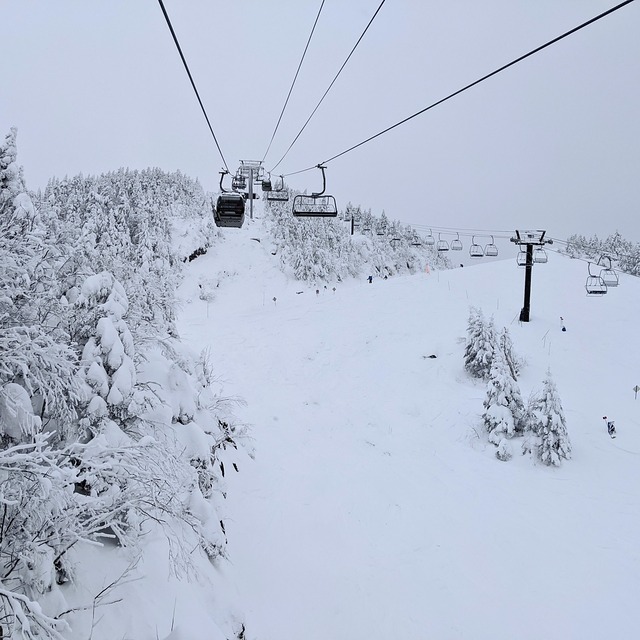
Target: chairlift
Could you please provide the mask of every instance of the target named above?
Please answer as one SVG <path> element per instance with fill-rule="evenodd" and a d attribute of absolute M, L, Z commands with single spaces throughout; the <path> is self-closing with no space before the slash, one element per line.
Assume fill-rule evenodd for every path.
<path fill-rule="evenodd" d="M 441 234 L 439 234 L 439 239 L 436 245 L 436 247 L 437 251 L 442 252 L 446 252 L 450 250 L 449 244 L 446 240 L 442 240 L 441 238 Z"/>
<path fill-rule="evenodd" d="M 376 234 L 379 236 L 383 236 L 385 235 L 385 231 L 383 227 L 380 225 L 378 225 L 376 230 Z"/>
<path fill-rule="evenodd" d="M 475 258 L 480 258 L 485 255 L 485 251 L 481 245 L 475 243 L 475 235 L 472 238 L 472 243 L 469 251 L 470 257 Z"/>
<path fill-rule="evenodd" d="M 591 264 L 589 261 L 588 266 L 588 276 L 585 284 L 585 288 L 588 296 L 601 296 L 607 293 L 608 288 L 603 278 L 599 275 L 595 275 L 591 273 Z"/>
<path fill-rule="evenodd" d="M 495 246 L 494 238 L 495 237 L 491 236 L 491 243 L 489 243 L 485 246 L 484 251 L 484 255 L 488 257 L 497 257 L 498 255 L 498 249 L 496 245 Z"/>
<path fill-rule="evenodd" d="M 463 249 L 463 245 L 461 240 L 459 238 L 459 233 L 457 233 L 457 238 L 452 241 L 450 246 L 451 250 L 456 251 L 460 251 Z"/>
<path fill-rule="evenodd" d="M 526 267 L 528 263 L 527 258 L 527 254 L 526 250 L 520 249 L 520 250 L 517 255 L 517 265 L 520 267 Z"/>
<path fill-rule="evenodd" d="M 613 287 L 617 287 L 619 283 L 619 278 L 617 273 L 612 268 L 611 258 L 605 255 L 599 259 L 598 264 L 603 266 L 604 268 L 600 270 L 600 276 L 608 288 Z"/>
<path fill-rule="evenodd" d="M 337 217 L 337 207 L 335 199 L 332 195 L 324 195 L 326 187 L 325 167 L 322 165 L 316 165 L 322 171 L 323 181 L 323 187 L 322 191 L 308 195 L 296 195 L 293 201 L 292 212 L 295 217 Z"/>
<path fill-rule="evenodd" d="M 240 174 L 235 174 L 232 179 L 232 188 L 234 191 L 246 189 L 246 178 Z"/>
<path fill-rule="evenodd" d="M 271 192 L 272 190 L 272 184 L 270 179 L 263 179 L 261 183 L 262 191 L 267 192 Z"/>
<path fill-rule="evenodd" d="M 425 236 L 424 241 L 427 246 L 433 246 L 437 243 L 436 242 L 431 229 L 430 230 L 429 234 Z"/>
<path fill-rule="evenodd" d="M 423 245 L 420 238 L 419 235 L 414 233 L 412 237 L 410 245 L 418 247 Z"/>
<path fill-rule="evenodd" d="M 281 182 L 279 188 L 272 187 L 271 191 L 268 191 L 266 195 L 267 201 L 274 202 L 285 202 L 289 200 L 289 195 L 288 191 L 285 187 L 284 180 L 283 176 L 280 176 Z"/>
<path fill-rule="evenodd" d="M 541 246 L 535 248 L 533 252 L 533 263 L 548 263 L 548 256 L 545 250 Z"/>
<path fill-rule="evenodd" d="M 220 188 L 222 192 L 218 197 L 213 211 L 214 221 L 217 227 L 230 227 L 241 228 L 244 222 L 245 214 L 245 200 L 242 194 L 235 192 L 229 192 L 224 189 L 222 182 L 226 171 L 221 171 Z"/>

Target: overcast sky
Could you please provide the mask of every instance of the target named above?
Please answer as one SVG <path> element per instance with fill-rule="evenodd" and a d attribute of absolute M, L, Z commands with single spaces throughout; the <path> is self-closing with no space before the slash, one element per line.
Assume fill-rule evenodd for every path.
<path fill-rule="evenodd" d="M 328 189 L 343 207 L 348 200 L 394 219 L 431 226 L 488 229 L 543 228 L 559 239 L 573 233 L 608 235 L 617 229 L 631 240 L 640 242 L 640 1 L 624 8 L 368 144 L 328 164 Z M 50 177 L 155 166 L 197 177 L 207 190 L 216 189 L 222 163 L 156 0 L 3 0 L 3 51 L 0 57 L 0 136 L 17 125 L 19 160 L 30 188 L 44 187 Z M 315 116 L 276 172 L 289 173 L 317 164 L 423 108 L 616 4 L 615 0 L 388 0 Z M 232 172 L 242 159 L 263 159 L 321 0 L 164 0 L 226 160 Z M 319 100 L 377 8 L 381 0 L 326 0 L 297 84 L 265 164 L 268 170 L 278 161 Z M 322 185 L 319 170 L 288 178 L 293 188 L 316 190 Z"/>

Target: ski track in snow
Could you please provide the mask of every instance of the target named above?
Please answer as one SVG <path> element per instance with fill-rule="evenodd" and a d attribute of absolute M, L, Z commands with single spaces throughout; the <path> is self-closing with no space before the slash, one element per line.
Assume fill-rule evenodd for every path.
<path fill-rule="evenodd" d="M 519 325 L 524 274 L 511 260 L 367 283 L 365 278 L 320 288 L 288 279 L 279 269 L 258 219 L 241 230 L 228 229 L 210 253 L 195 260 L 182 287 L 181 336 L 196 349 L 210 347 L 215 367 L 225 379 L 225 392 L 247 400 L 237 416 L 250 424 L 256 460 L 246 459 L 237 474 L 228 475 L 227 521 L 230 559 L 247 617 L 247 637 L 253 640 L 433 638 L 443 639 L 636 638 L 640 615 L 634 599 L 640 588 L 639 524 L 640 422 L 633 394 L 639 345 L 634 323 L 640 312 L 640 283 L 622 274 L 620 287 L 597 301 L 584 296 L 585 263 L 554 255 L 534 268 L 531 323 Z M 464 374 L 462 353 L 470 303 L 511 331 L 516 352 L 528 360 L 519 381 L 525 401 L 550 367 L 563 401 L 574 458 L 553 470 L 519 455 L 517 443 L 509 463 L 498 462 L 479 425 L 485 386 Z M 199 280 L 219 281 L 210 303 L 198 299 Z M 619 438 L 610 440 L 601 416 L 615 418 Z M 561 314 L 568 330 L 560 332 Z"/>

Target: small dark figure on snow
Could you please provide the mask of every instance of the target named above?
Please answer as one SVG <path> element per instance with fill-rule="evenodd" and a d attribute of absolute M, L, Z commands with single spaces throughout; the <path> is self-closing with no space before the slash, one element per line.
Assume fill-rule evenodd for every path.
<path fill-rule="evenodd" d="M 605 415 L 602 419 L 606 421 L 608 434 L 612 437 L 615 437 L 616 432 L 615 427 L 614 421 L 612 420 L 608 420 L 606 416 Z"/>
<path fill-rule="evenodd" d="M 374 276 L 369 275 L 371 276 L 367 276 L 369 277 L 367 278 L 369 283 L 372 283 L 373 277 Z"/>
<path fill-rule="evenodd" d="M 561 326 L 561 331 L 566 332 L 566 326 L 564 324 L 564 320 L 562 316 L 560 316 Z"/>

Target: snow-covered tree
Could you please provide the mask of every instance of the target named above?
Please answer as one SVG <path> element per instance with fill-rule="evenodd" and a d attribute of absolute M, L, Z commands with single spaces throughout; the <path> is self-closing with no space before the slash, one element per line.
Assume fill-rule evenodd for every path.
<path fill-rule="evenodd" d="M 551 372 L 547 371 L 542 391 L 534 400 L 530 409 L 531 429 L 539 437 L 538 456 L 541 461 L 548 465 L 559 466 L 562 459 L 571 459 L 571 445 L 567 430 L 565 416 L 555 383 L 551 376 Z"/>
<path fill-rule="evenodd" d="M 522 421 L 524 413 L 524 404 L 517 384 L 510 374 L 501 352 L 497 350 L 493 356 L 485 399 L 483 403 L 484 411 L 482 415 L 483 423 L 489 435 L 489 440 L 497 446 L 503 438 L 510 438 L 522 431 Z"/>
<path fill-rule="evenodd" d="M 487 321 L 484 317 L 482 310 L 472 307 L 470 310 L 467 331 L 467 338 L 464 356 L 464 367 L 472 376 L 488 380 L 495 352 L 500 349 L 494 325 L 493 318 Z"/>
<path fill-rule="evenodd" d="M 499 340 L 500 348 L 504 357 L 505 361 L 514 380 L 517 380 L 519 374 L 522 367 L 522 361 L 514 351 L 512 340 L 508 330 L 505 326 L 499 334 Z"/>

